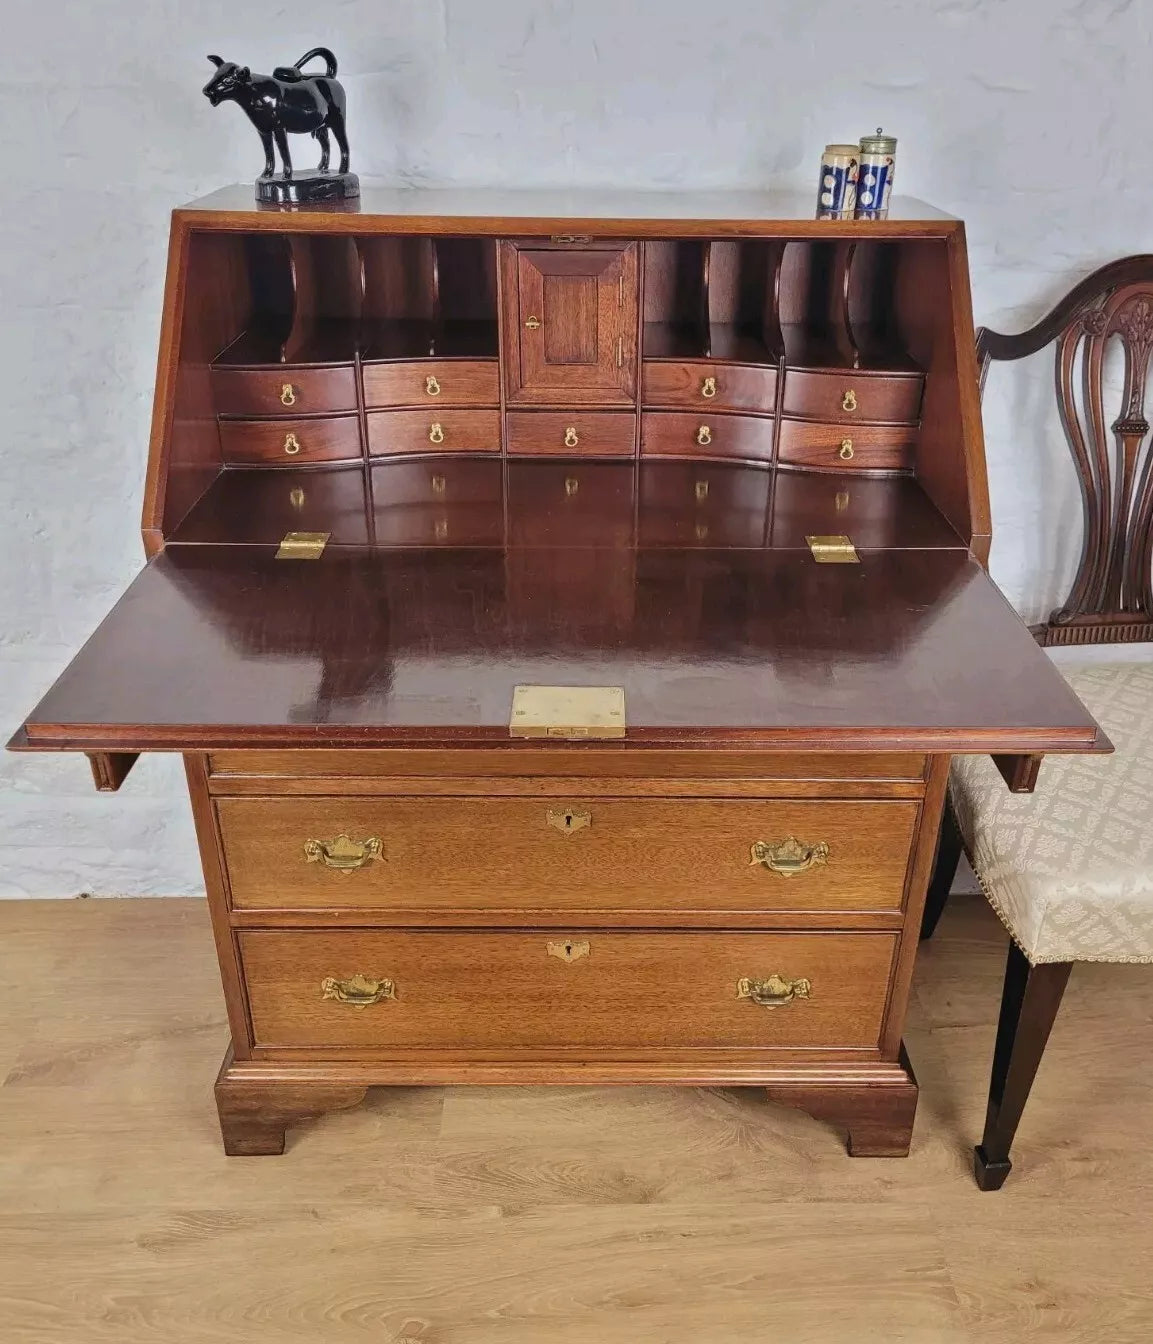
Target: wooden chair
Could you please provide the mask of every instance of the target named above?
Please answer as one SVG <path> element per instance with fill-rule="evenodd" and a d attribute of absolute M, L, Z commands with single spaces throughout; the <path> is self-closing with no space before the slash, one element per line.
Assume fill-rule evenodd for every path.
<path fill-rule="evenodd" d="M 1010 1149 L 1073 964 L 1078 961 L 1153 962 L 1153 655 L 1146 661 L 1104 663 L 1064 670 L 1068 681 L 1114 742 L 1114 756 L 1048 757 L 1038 776 L 1036 760 L 1012 785 L 1032 793 L 1009 792 L 996 766 L 986 757 L 956 757 L 950 779 L 950 797 L 921 935 L 930 936 L 940 916 L 964 848 L 984 891 L 1011 935 L 983 1139 L 975 1151 L 975 1179 L 982 1190 L 1000 1189 L 1011 1170 Z M 1062 424 L 1078 470 L 1085 507 L 1082 556 L 1069 596 L 1033 634 L 1043 646 L 1153 641 L 1153 461 L 1146 410 L 1146 385 L 1153 345 L 1153 254 L 1108 264 L 1080 283 L 1040 323 L 1016 337 L 980 329 L 976 340 L 983 388 L 990 360 L 1018 360 L 1056 342 L 1056 388 Z M 1125 355 L 1120 414 L 1107 426 L 1103 370 L 1106 345 L 1118 340 Z"/>

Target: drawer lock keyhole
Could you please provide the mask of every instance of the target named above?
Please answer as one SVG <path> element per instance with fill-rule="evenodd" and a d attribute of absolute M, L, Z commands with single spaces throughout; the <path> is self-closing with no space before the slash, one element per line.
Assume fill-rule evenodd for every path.
<path fill-rule="evenodd" d="M 590 954 L 590 943 L 586 940 L 578 941 L 567 939 L 561 942 L 554 942 L 550 941 L 547 945 L 547 954 L 570 964 Z"/>
<path fill-rule="evenodd" d="M 584 811 L 580 811 L 569 808 L 562 811 L 550 809 L 546 814 L 547 824 L 565 835 L 571 835 L 591 825 L 591 813 Z"/>

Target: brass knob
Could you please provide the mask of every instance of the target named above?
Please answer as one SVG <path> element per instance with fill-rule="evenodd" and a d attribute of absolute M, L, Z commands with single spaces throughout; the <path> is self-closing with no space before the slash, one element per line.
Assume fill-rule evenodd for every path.
<path fill-rule="evenodd" d="M 703 502 L 708 498 L 709 492 L 709 482 L 706 480 L 699 480 L 695 482 L 695 497 L 698 502 Z"/>
<path fill-rule="evenodd" d="M 573 497 L 579 492 L 579 482 L 577 478 L 573 477 L 567 477 L 564 482 L 564 489 L 566 496 Z"/>
<path fill-rule="evenodd" d="M 535 316 L 531 316 L 523 323 L 527 329 L 535 331 L 542 325 L 539 319 Z"/>
<path fill-rule="evenodd" d="M 851 460 L 854 456 L 853 439 L 845 437 L 841 442 L 839 449 L 839 457 L 843 460 Z"/>
<path fill-rule="evenodd" d="M 307 862 L 318 862 L 324 866 L 346 874 L 369 865 L 373 860 L 381 857 L 383 853 L 383 840 L 378 836 L 370 836 L 361 841 L 355 841 L 345 832 L 330 840 L 307 839 L 304 843 L 303 850 Z"/>
<path fill-rule="evenodd" d="M 435 444 L 440 444 L 444 442 L 445 436 L 442 425 L 438 422 L 435 422 L 431 425 L 428 437 L 430 441 Z"/>
<path fill-rule="evenodd" d="M 790 836 L 779 842 L 756 841 L 750 848 L 751 857 L 750 866 L 761 866 L 784 877 L 789 877 L 800 874 L 814 867 L 826 864 L 829 856 L 829 845 L 823 841 L 807 845 Z"/>
<path fill-rule="evenodd" d="M 701 396 L 709 400 L 717 395 L 717 385 L 715 376 L 709 376 L 704 379 L 701 390 Z"/>
<path fill-rule="evenodd" d="M 291 406 L 295 404 L 297 400 L 296 391 L 291 383 L 286 383 L 282 385 L 280 396 L 280 400 L 283 405 L 287 406 Z"/>
<path fill-rule="evenodd" d="M 426 394 L 429 396 L 436 396 L 440 394 L 441 388 L 436 377 L 431 375 L 426 378 Z"/>
<path fill-rule="evenodd" d="M 290 432 L 285 437 L 283 448 L 285 453 L 289 455 L 295 455 L 301 451 L 301 445 L 294 433 Z"/>
<path fill-rule="evenodd" d="M 571 448 L 578 446 L 579 442 L 579 437 L 575 426 L 568 426 L 565 431 L 564 440 L 565 446 Z"/>
<path fill-rule="evenodd" d="M 395 982 L 387 978 L 377 978 L 358 973 L 346 979 L 328 976 L 321 981 L 321 998 L 333 999 L 361 1009 L 386 1000 L 396 1000 Z"/>
<path fill-rule="evenodd" d="M 774 973 L 764 979 L 742 977 L 736 982 L 737 999 L 748 999 L 757 1005 L 772 1008 L 784 1006 L 796 999 L 807 999 L 811 997 L 811 981 L 806 978 L 791 980 Z"/>
<path fill-rule="evenodd" d="M 842 411 L 853 412 L 857 410 L 858 403 L 856 393 L 851 387 L 844 393 L 841 404 Z"/>
<path fill-rule="evenodd" d="M 434 494 L 444 494 L 446 489 L 446 478 L 440 474 L 434 474 L 431 478 L 431 488 Z"/>
<path fill-rule="evenodd" d="M 706 424 L 702 424 L 698 429 L 696 436 L 696 442 L 700 445 L 707 445 L 711 443 L 712 439 L 711 427 Z"/>

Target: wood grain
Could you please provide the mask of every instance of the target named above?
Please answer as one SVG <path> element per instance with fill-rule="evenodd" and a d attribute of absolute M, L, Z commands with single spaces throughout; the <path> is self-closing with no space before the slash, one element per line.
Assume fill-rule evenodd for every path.
<path fill-rule="evenodd" d="M 439 407 L 497 407 L 500 399 L 499 368 L 496 360 L 437 360 L 433 361 L 401 361 L 393 363 L 365 363 L 362 370 L 365 407 L 428 407 L 433 410 Z"/>
<path fill-rule="evenodd" d="M 918 432 L 915 427 L 866 425 L 826 424 L 785 418 L 781 421 L 778 454 L 781 464 L 821 471 L 842 473 L 849 476 L 863 470 L 909 471 L 912 467 Z"/>
<path fill-rule="evenodd" d="M 499 453 L 501 449 L 500 414 L 495 410 L 477 410 L 431 407 L 417 410 L 374 411 L 367 415 L 368 448 L 371 457 L 411 454 Z"/>
<path fill-rule="evenodd" d="M 597 457 L 633 457 L 635 450 L 636 416 L 626 412 L 600 412 L 578 409 L 567 412 L 513 411 L 506 415 L 507 451 L 509 455 L 540 456 L 556 456 L 577 459 Z"/>
<path fill-rule="evenodd" d="M 263 369 L 246 369 L 216 366 L 211 371 L 212 390 L 218 415 L 246 417 L 259 416 L 279 416 L 296 417 L 313 414 L 352 411 L 358 408 L 354 367 L 350 364 L 344 367 L 310 368 L 299 365 L 284 365 Z"/>
<path fill-rule="evenodd" d="M 311 419 L 222 420 L 219 427 L 224 461 L 229 464 L 271 466 L 283 468 L 298 468 L 315 463 L 360 460 L 362 456 L 359 419 L 355 414 Z"/>
<path fill-rule="evenodd" d="M 589 1344 L 663 1344 L 682 1339 L 760 1340 L 770 1317 L 774 1334 L 821 1344 L 1017 1344 L 1025 1336 L 1042 1344 L 1146 1344 L 1152 1318 L 1147 1294 L 1153 1154 L 1141 1140 L 1153 1102 L 1153 1080 L 1132 1062 L 1153 1050 L 1153 980 L 1145 967 L 1081 966 L 1074 973 L 1016 1147 L 1014 1177 L 1000 1197 L 974 1191 L 967 1160 L 983 1119 L 1006 936 L 982 900 L 956 896 L 919 962 L 909 1042 L 923 1091 L 911 1155 L 904 1163 L 844 1161 L 837 1132 L 797 1111 L 767 1104 L 756 1089 L 580 1088 L 397 1088 L 372 1091 L 363 1106 L 290 1130 L 286 1157 L 249 1163 L 222 1156 L 210 1085 L 227 1033 L 206 913 L 202 901 L 0 902 L 0 1181 L 5 1193 L 0 1219 L 0 1335 L 23 1344 L 279 1344 L 454 1340 L 475 1344 Z M 68 964 L 71 993 L 61 994 L 51 969 Z"/>
<path fill-rule="evenodd" d="M 702 411 L 745 411 L 772 415 L 776 398 L 777 370 L 775 366 L 746 366 L 708 361 L 662 361 L 645 359 L 642 370 L 642 397 L 645 405 L 661 408 L 689 408 Z M 710 378 L 714 381 L 707 387 Z"/>

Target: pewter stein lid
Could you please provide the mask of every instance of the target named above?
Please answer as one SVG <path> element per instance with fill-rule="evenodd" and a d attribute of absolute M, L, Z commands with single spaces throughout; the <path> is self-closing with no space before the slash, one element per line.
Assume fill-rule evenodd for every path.
<path fill-rule="evenodd" d="M 846 157 L 858 157 L 860 153 L 860 147 L 856 144 L 844 144 L 830 143 L 825 146 L 824 154 L 829 156 Z"/>
<path fill-rule="evenodd" d="M 875 134 L 862 137 L 860 141 L 860 153 L 865 154 L 876 154 L 886 156 L 891 156 L 895 154 L 898 139 L 883 134 L 883 128 L 878 127 Z"/>

